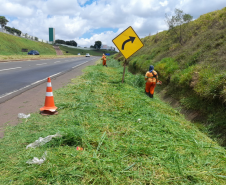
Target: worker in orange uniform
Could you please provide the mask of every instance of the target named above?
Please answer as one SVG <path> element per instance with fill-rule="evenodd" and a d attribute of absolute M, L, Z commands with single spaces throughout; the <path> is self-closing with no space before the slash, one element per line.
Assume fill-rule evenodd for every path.
<path fill-rule="evenodd" d="M 104 52 L 101 60 L 103 60 L 103 66 L 106 66 L 107 68 L 106 61 L 107 60 L 105 55 Z"/>
<path fill-rule="evenodd" d="M 154 66 L 151 65 L 149 68 L 149 71 L 147 71 L 145 76 L 146 84 L 145 91 L 147 95 L 151 98 L 153 98 L 154 90 L 156 86 L 156 84 L 158 81 L 158 75 L 156 71 L 154 70 Z"/>

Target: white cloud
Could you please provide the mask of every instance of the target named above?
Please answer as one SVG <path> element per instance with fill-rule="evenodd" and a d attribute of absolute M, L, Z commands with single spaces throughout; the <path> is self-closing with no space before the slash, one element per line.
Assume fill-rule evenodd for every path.
<path fill-rule="evenodd" d="M 208 0 L 196 0 L 144 0 L 98 0 L 94 1 L 86 0 L 8 0 L 0 0 L 0 15 L 5 16 L 10 19 L 8 25 L 19 29 L 23 32 L 43 39 L 48 40 L 48 28 L 53 26 L 56 30 L 56 38 L 60 39 L 69 40 L 75 39 L 78 44 L 82 46 L 88 46 L 93 45 L 96 40 L 100 40 L 105 44 L 112 46 L 112 39 L 131 25 L 140 37 L 144 37 L 150 34 L 154 34 L 161 30 L 167 29 L 167 26 L 164 20 L 165 18 L 165 13 L 169 13 L 173 12 L 175 8 L 180 8 L 186 13 L 188 13 L 197 18 L 202 14 L 219 9 L 222 9 L 225 5 L 225 0 L 215 0 L 213 4 L 212 1 Z M 89 33 L 91 38 L 81 38 L 84 33 Z M 112 31 L 113 28 L 119 31 L 116 33 Z M 105 28 L 102 32 L 100 28 Z M 100 31 L 95 32 L 96 28 Z M 109 31 L 105 30 L 109 27 Z M 80 6 L 85 4 L 85 6 Z"/>
<path fill-rule="evenodd" d="M 0 13 L 1 15 L 10 16 L 14 16 L 27 17 L 32 15 L 33 13 L 33 9 L 29 7 L 24 6 L 18 3 L 14 3 L 4 0 L 2 2 L 0 1 L 1 6 L 0 7 Z"/>
<path fill-rule="evenodd" d="M 61 16 L 69 15 L 74 16 L 79 14 L 77 13 L 81 11 L 81 7 L 79 5 L 77 1 L 71 0 L 49 0 L 45 2 L 39 2 L 38 8 L 42 9 L 44 13 L 52 15 L 63 15 Z"/>
<path fill-rule="evenodd" d="M 89 0 L 78 0 L 79 4 L 83 5 Z"/>
<path fill-rule="evenodd" d="M 166 0 L 163 2 L 159 2 L 162 7 L 163 5 L 163 7 L 168 5 L 168 1 Z"/>
<path fill-rule="evenodd" d="M 95 34 L 88 39 L 80 38 L 82 39 L 76 38 L 75 38 L 77 42 L 78 42 L 80 46 L 86 46 L 90 47 L 88 46 L 93 45 L 96 43 L 94 42 L 100 40 L 102 43 L 103 44 L 105 45 L 106 44 L 110 46 L 113 46 L 112 39 L 113 38 L 117 36 L 116 33 L 115 33 L 111 31 L 107 31 L 109 32 L 104 32 L 100 34 Z"/>

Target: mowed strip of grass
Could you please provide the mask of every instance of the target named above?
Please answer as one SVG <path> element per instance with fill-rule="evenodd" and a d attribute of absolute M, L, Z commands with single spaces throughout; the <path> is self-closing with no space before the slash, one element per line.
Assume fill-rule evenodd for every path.
<path fill-rule="evenodd" d="M 31 117 L 14 127 L 8 127 L 4 138 L 0 140 L 0 184 L 121 184 L 226 184 L 226 159 L 225 150 L 198 130 L 193 124 L 185 120 L 184 116 L 160 100 L 156 94 L 153 100 L 144 94 L 144 77 L 126 72 L 124 85 L 121 81 L 123 68 L 116 61 L 111 59 L 107 62 L 109 67 L 104 67 L 100 64 L 86 68 L 83 76 L 72 80 L 71 84 L 54 92 L 55 103 L 58 108 L 59 114 L 54 116 L 43 116 L 34 112 Z M 34 149 L 26 149 L 26 146 L 41 137 L 45 137 L 57 133 L 62 134 L 63 138 L 56 138 L 44 145 Z M 25 162 L 34 157 L 41 158 L 45 151 L 47 151 L 46 161 L 41 165 L 30 165 Z M 77 145 L 85 149 L 82 151 L 76 151 Z"/>

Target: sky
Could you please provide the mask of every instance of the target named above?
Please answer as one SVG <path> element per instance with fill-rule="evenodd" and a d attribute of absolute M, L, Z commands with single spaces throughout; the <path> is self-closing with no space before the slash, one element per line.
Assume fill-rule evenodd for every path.
<path fill-rule="evenodd" d="M 197 19 L 200 15 L 226 7 L 226 0 L 142 0 L 0 0 L 0 16 L 5 16 L 9 21 L 7 26 L 13 27 L 22 31 L 22 32 L 48 41 L 48 28 L 51 27 L 55 28 L 55 39 L 70 40 L 75 40 L 80 47 L 89 47 L 99 40 L 105 45 L 114 46 L 112 40 L 124 30 L 131 26 L 140 38 L 141 38 L 169 29 L 165 21 L 165 14 L 173 15 L 175 8 L 181 9 L 185 13 L 192 15 L 193 19 Z"/>

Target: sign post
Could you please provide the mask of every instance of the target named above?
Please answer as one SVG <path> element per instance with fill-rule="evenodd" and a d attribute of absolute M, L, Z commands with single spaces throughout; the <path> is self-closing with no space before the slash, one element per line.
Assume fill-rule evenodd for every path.
<path fill-rule="evenodd" d="M 130 26 L 120 34 L 112 40 L 112 41 L 125 58 L 123 74 L 122 81 L 123 84 L 124 80 L 125 70 L 127 62 L 127 59 L 136 52 L 144 46 L 142 42 L 139 37 L 138 37 L 136 33 L 131 26 Z"/>

